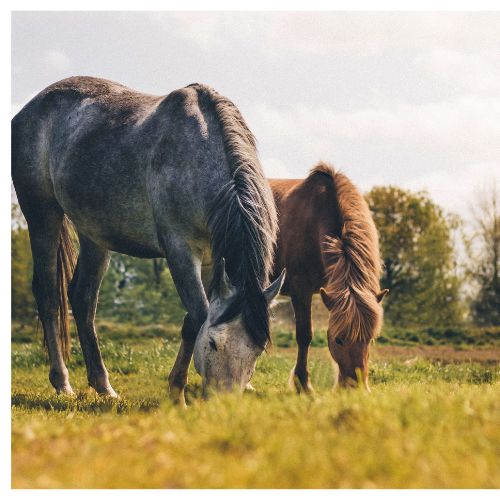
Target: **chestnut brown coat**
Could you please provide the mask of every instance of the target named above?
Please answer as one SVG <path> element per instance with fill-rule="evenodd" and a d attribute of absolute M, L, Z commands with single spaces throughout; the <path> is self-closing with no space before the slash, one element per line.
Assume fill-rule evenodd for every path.
<path fill-rule="evenodd" d="M 343 385 L 353 385 L 361 381 L 368 389 L 368 367 L 369 343 L 379 333 L 382 322 L 382 309 L 379 303 L 388 290 L 380 291 L 379 282 L 381 267 L 377 232 L 367 204 L 362 195 L 346 176 L 337 172 L 326 163 L 319 163 L 310 173 L 306 179 L 270 179 L 279 219 L 278 245 L 275 257 L 274 276 L 286 267 L 286 279 L 281 292 L 291 297 L 295 313 L 298 354 L 293 376 L 297 390 L 311 391 L 307 365 L 308 348 L 312 339 L 311 302 L 313 293 L 320 292 L 324 303 L 330 312 L 328 331 L 328 342 L 331 354 L 339 366 L 339 382 Z"/>

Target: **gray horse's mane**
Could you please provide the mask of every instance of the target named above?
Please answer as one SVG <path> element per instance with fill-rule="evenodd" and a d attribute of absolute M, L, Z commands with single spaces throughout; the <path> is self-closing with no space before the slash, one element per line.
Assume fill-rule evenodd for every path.
<path fill-rule="evenodd" d="M 211 238 L 213 262 L 213 276 L 209 292 L 220 289 L 223 270 L 222 260 L 225 259 L 227 272 L 230 279 L 240 291 L 217 322 L 221 323 L 229 321 L 241 312 L 246 329 L 256 344 L 263 348 L 270 339 L 268 306 L 263 293 L 263 287 L 267 286 L 273 260 L 278 227 L 276 210 L 271 190 L 262 170 L 257 154 L 255 138 L 249 129 L 237 107 L 228 99 L 207 86 L 198 84 L 191 84 L 208 105 L 212 105 L 216 115 L 220 122 L 225 150 L 233 179 L 221 189 L 211 208 L 208 221 Z"/>

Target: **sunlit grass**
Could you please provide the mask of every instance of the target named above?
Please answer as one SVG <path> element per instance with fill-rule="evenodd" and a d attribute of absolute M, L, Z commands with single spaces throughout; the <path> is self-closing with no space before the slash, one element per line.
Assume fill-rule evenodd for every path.
<path fill-rule="evenodd" d="M 121 397 L 118 401 L 100 397 L 86 388 L 83 360 L 76 349 L 70 366 L 71 380 L 77 395 L 73 398 L 55 395 L 48 384 L 44 354 L 37 344 L 13 344 L 12 444 L 13 448 L 12 481 L 14 487 L 142 487 L 146 488 L 209 487 L 500 487 L 500 411 L 498 366 L 468 363 L 454 364 L 433 363 L 423 360 L 373 362 L 371 371 L 372 393 L 332 390 L 335 372 L 326 348 L 316 348 L 311 354 L 312 380 L 316 390 L 314 397 L 299 397 L 290 391 L 287 382 L 294 361 L 295 349 L 275 349 L 260 359 L 253 382 L 257 390 L 255 394 L 217 396 L 206 402 L 200 397 L 200 378 L 192 371 L 187 395 L 189 408 L 185 410 L 172 406 L 166 395 L 166 378 L 176 352 L 175 343 L 153 339 L 135 343 L 104 343 L 103 351 L 113 384 Z"/>

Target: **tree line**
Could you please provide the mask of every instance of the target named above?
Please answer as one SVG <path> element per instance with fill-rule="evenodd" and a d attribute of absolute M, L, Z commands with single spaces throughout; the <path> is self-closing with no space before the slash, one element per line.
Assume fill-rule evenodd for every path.
<path fill-rule="evenodd" d="M 493 187 L 481 196 L 471 211 L 472 225 L 466 225 L 458 216 L 448 214 L 424 192 L 414 192 L 391 186 L 373 187 L 366 197 L 379 233 L 383 270 L 381 288 L 390 288 L 390 293 L 384 301 L 385 321 L 398 326 L 448 326 L 469 323 L 481 326 L 500 326 L 500 204 L 498 191 Z M 164 259 L 143 260 L 113 253 L 109 269 L 103 282 L 99 300 L 99 317 L 117 321 L 125 321 L 138 324 L 180 322 L 184 311 Z M 12 203 L 11 243 L 12 261 L 12 319 L 29 324 L 36 318 L 36 306 L 31 292 L 32 264 L 28 232 L 19 206 Z"/>

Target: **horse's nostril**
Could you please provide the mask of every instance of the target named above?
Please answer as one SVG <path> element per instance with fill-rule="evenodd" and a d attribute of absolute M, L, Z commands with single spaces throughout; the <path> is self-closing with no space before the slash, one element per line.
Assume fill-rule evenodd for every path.
<path fill-rule="evenodd" d="M 213 338 L 210 338 L 209 340 L 209 344 L 212 349 L 216 351 L 217 351 L 217 347 L 215 342 Z"/>

